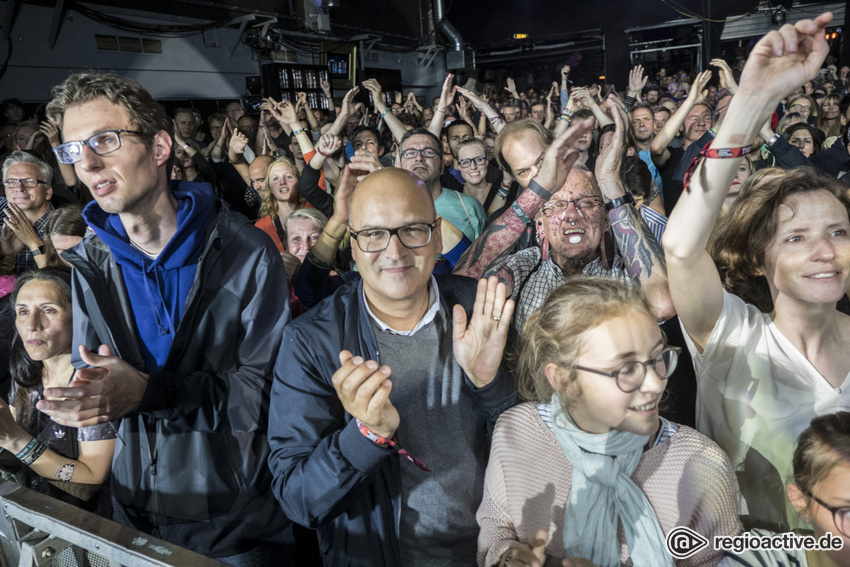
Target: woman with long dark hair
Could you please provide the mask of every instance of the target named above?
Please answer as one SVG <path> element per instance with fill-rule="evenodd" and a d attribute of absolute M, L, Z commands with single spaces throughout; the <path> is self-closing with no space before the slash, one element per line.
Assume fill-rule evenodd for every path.
<path fill-rule="evenodd" d="M 12 346 L 10 361 L 13 386 L 10 396 L 13 408 L 0 401 L 0 447 L 15 455 L 28 468 L 25 472 L 26 485 L 50 495 L 80 505 L 93 499 L 109 471 L 115 444 L 116 431 L 111 423 L 79 428 L 60 426 L 35 409 L 44 388 L 68 386 L 76 372 L 71 362 L 72 316 L 70 269 L 65 267 L 49 267 L 28 273 L 18 279 L 11 296 L 15 317 L 16 334 Z"/>

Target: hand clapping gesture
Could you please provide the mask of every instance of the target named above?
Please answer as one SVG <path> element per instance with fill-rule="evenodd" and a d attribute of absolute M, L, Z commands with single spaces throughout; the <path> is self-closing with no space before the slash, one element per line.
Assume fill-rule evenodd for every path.
<path fill-rule="evenodd" d="M 39 236 L 33 225 L 19 207 L 13 203 L 8 202 L 5 210 L 7 218 L 4 228 L 7 227 L 12 231 L 19 242 L 28 249 L 32 250 L 42 245 L 43 241 Z"/>
<path fill-rule="evenodd" d="M 359 356 L 355 356 L 346 349 L 338 353 L 341 366 L 332 376 L 332 382 L 337 394 L 346 412 L 358 419 L 372 431 L 388 439 L 393 437 L 400 423 L 400 417 L 397 410 L 388 399 L 393 385 L 390 380 L 391 370 L 388 366 L 380 366 L 373 360 L 365 360 Z"/>
<path fill-rule="evenodd" d="M 466 312 L 460 304 L 453 307 L 453 347 L 455 358 L 471 381 L 479 389 L 492 382 L 498 372 L 501 362 L 514 308 L 514 301 L 506 298 L 506 286 L 494 276 L 479 281 L 471 318 L 468 325 Z"/>

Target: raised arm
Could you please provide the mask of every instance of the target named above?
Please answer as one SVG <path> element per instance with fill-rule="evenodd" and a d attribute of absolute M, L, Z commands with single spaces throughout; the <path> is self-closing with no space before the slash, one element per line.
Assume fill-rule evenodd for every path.
<path fill-rule="evenodd" d="M 461 87 L 457 87 L 457 92 L 470 101 L 481 113 L 487 117 L 496 133 L 499 133 L 505 125 L 504 121 L 493 107 L 473 92 Z"/>
<path fill-rule="evenodd" d="M 310 136 L 304 128 L 302 128 L 294 105 L 288 101 L 279 102 L 276 108 L 277 112 L 276 115 L 280 123 L 289 127 L 303 154 L 305 155 L 313 151 L 314 147 Z"/>
<path fill-rule="evenodd" d="M 343 131 L 346 122 L 353 111 L 353 99 L 359 92 L 359 87 L 354 87 L 347 92 L 343 99 L 340 109 L 340 111 L 327 133 L 337 136 Z"/>
<path fill-rule="evenodd" d="M 589 90 L 582 88 L 575 88 L 572 95 L 581 104 L 592 112 L 597 121 L 598 126 L 601 130 L 602 127 L 613 123 L 612 119 L 604 112 L 597 102 L 595 97 Z"/>
<path fill-rule="evenodd" d="M 404 126 L 397 117 L 387 107 L 384 94 L 381 86 L 376 79 L 369 79 L 363 82 L 363 86 L 372 93 L 373 104 L 376 111 L 390 130 L 397 143 L 401 140 L 406 131 Z"/>
<path fill-rule="evenodd" d="M 674 304 L 684 327 L 700 350 L 704 348 L 723 307 L 722 285 L 716 268 L 706 248 L 710 234 L 729 187 L 742 158 L 730 159 L 704 159 L 695 172 L 687 191 L 683 192 L 671 215 L 663 238 L 668 265 L 669 285 Z M 813 76 L 829 52 L 823 31 L 832 18 L 832 13 L 826 13 L 813 20 L 802 20 L 793 25 L 785 25 L 778 31 L 771 31 L 756 44 L 743 70 L 738 91 L 728 107 L 725 118 L 712 144 L 712 149 L 732 149 L 749 145 L 783 96 Z"/>
<path fill-rule="evenodd" d="M 46 120 L 39 125 L 39 129 L 47 138 L 52 148 L 54 148 L 61 144 L 60 133 L 59 128 L 50 121 Z M 77 185 L 77 179 L 73 165 L 64 164 L 57 162 L 64 183 L 67 188 L 72 189 Z"/>
<path fill-rule="evenodd" d="M 578 157 L 578 153 L 569 147 L 592 127 L 589 119 L 576 123 L 553 141 L 544 154 L 539 171 L 527 188 L 518 196 L 513 206 L 509 208 L 484 230 L 477 240 L 471 245 L 458 262 L 453 273 L 477 279 L 495 274 L 506 284 L 508 297 L 513 293 L 513 279 L 509 271 L 501 269 L 502 260 L 506 257 L 512 245 L 525 232 L 527 225 L 537 214 L 553 193 L 562 187 L 573 164 Z"/>
<path fill-rule="evenodd" d="M 711 77 L 711 70 L 706 70 L 699 74 L 692 85 L 687 98 L 679 108 L 669 119 L 665 125 L 651 141 L 651 156 L 654 163 L 658 166 L 664 166 L 670 158 L 670 153 L 667 147 L 679 131 L 688 114 L 696 104 L 703 102 L 706 94 L 705 89 L 707 84 Z"/>
<path fill-rule="evenodd" d="M 639 282 L 647 296 L 654 315 L 660 321 L 664 321 L 672 317 L 675 313 L 668 289 L 665 259 L 663 250 L 635 207 L 629 203 L 623 203 L 608 212 L 613 234 L 632 280 Z M 600 188 L 607 199 L 614 200 L 625 196 L 625 191 L 620 173 L 627 143 L 627 118 L 624 107 L 611 94 L 605 104 L 610 109 L 616 128 L 612 143 L 601 149 L 596 164 L 596 175 Z"/>
<path fill-rule="evenodd" d="M 627 110 L 636 102 L 641 100 L 642 91 L 647 82 L 648 78 L 644 73 L 644 69 L 641 65 L 637 65 L 630 71 L 629 76 L 626 100 Z"/>
<path fill-rule="evenodd" d="M 440 99 L 438 106 L 434 110 L 434 115 L 428 127 L 429 131 L 439 138 L 447 108 L 452 102 L 457 91 L 458 87 L 453 86 L 452 82 L 454 78 L 453 74 L 449 73 L 444 81 Z"/>

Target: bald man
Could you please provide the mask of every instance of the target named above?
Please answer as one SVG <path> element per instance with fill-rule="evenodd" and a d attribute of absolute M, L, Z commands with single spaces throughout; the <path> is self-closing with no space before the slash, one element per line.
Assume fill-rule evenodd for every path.
<path fill-rule="evenodd" d="M 367 175 L 351 195 L 349 220 L 353 255 L 363 280 L 350 282 L 288 327 L 276 366 L 270 417 L 274 491 L 284 510 L 298 523 L 317 529 L 326 566 L 412 566 L 475 565 L 478 527 L 474 516 L 481 498 L 489 445 L 487 432 L 501 412 L 515 403 L 514 383 L 501 367 L 501 356 L 484 356 L 488 348 L 502 353 L 513 306 L 495 277 L 478 283 L 464 277 L 432 275 L 436 256 L 441 248 L 440 224 L 428 186 L 414 174 L 400 169 L 386 168 Z M 347 167 L 340 191 L 350 190 L 355 178 Z M 482 337 L 474 346 L 472 336 Z"/>

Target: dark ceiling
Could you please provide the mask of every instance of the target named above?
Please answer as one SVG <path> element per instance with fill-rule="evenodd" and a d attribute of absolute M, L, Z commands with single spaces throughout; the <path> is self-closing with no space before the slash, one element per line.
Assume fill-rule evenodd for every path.
<path fill-rule="evenodd" d="M 475 49 L 506 47 L 514 44 L 513 33 L 527 33 L 531 41 L 552 41 L 590 30 L 614 30 L 649 25 L 696 16 L 719 20 L 727 16 L 741 14 L 756 8 L 757 0 L 497 0 L 445 0 L 449 20 L 461 33 L 465 43 Z M 383 36 L 383 43 L 403 48 L 432 43 L 446 43 L 439 32 L 429 36 L 428 18 L 432 13 L 430 0 L 333 0 L 339 6 L 329 9 L 334 36 L 342 38 L 369 32 Z M 297 6 L 305 0 L 86 0 L 89 6 L 115 6 L 157 13 L 221 21 L 251 13 L 277 16 L 283 29 L 298 30 Z M 52 0 L 29 0 L 38 4 L 53 5 Z M 317 4 L 326 4 L 331 0 L 308 0 Z M 71 0 L 65 5 L 73 9 L 75 0 Z"/>

